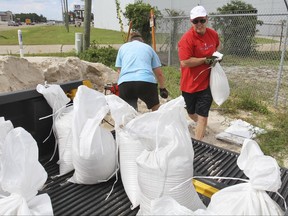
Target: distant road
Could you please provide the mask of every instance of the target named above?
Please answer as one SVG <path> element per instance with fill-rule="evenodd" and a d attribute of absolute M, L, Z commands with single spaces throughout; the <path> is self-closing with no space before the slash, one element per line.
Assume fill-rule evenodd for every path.
<path fill-rule="evenodd" d="M 6 31 L 4 30 L 9 30 L 17 28 L 18 29 L 26 28 L 30 27 L 28 28 L 32 27 L 36 27 L 41 25 L 45 25 L 45 24 L 29 25 L 25 25 L 25 24 L 17 26 L 8 26 L 8 23 L 6 22 L 0 22 L 0 31 L 2 30 Z"/>
<path fill-rule="evenodd" d="M 56 53 L 67 52 L 75 50 L 75 45 L 61 45 L 57 44 L 55 45 L 23 45 L 24 55 L 27 54 L 32 54 L 51 53 Z M 0 48 L 0 53 L 1 55 L 10 54 L 19 54 L 20 47 L 17 45 L 1 45 Z"/>

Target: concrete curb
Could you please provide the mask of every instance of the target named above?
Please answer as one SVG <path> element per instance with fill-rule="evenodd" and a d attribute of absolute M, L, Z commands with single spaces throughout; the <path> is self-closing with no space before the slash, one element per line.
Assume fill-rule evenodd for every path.
<path fill-rule="evenodd" d="M 75 50 L 75 45 L 29 45 L 25 46 L 24 44 L 23 48 L 24 52 L 24 56 L 26 54 L 30 54 L 49 53 L 56 53 L 67 52 Z M 19 54 L 20 50 L 20 47 L 16 45 L 7 45 L 5 46 L 0 46 L 0 54 Z"/>
<path fill-rule="evenodd" d="M 27 54 L 36 54 L 47 53 L 51 53 L 72 52 L 74 51 L 75 53 L 75 45 L 65 45 L 58 44 L 54 45 L 23 45 L 24 55 Z M 1 55 L 18 54 L 20 53 L 20 47 L 17 45 L 1 45 L 0 48 L 0 53 Z M 114 47 L 115 49 L 119 49 L 119 47 L 123 44 L 115 44 L 110 46 Z M 109 46 L 107 45 L 99 45 L 102 46 Z"/>

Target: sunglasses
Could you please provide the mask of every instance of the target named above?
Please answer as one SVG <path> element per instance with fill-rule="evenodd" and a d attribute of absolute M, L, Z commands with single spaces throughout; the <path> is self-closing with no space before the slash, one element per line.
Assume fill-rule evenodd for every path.
<path fill-rule="evenodd" d="M 193 25 L 194 24 L 197 24 L 199 22 L 203 24 L 206 22 L 206 19 L 196 19 L 192 20 Z"/>

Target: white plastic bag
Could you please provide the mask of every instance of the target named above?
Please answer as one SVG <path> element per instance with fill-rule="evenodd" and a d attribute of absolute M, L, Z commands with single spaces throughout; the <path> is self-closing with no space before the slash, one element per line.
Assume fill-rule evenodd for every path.
<path fill-rule="evenodd" d="M 43 167 L 38 160 L 38 147 L 36 142 L 30 134 L 22 128 L 18 127 L 10 131 L 6 137 L 1 160 L 3 165 L 2 175 L 0 180 L 4 191 L 9 192 L 10 195 L 0 199 L 0 215 L 53 215 L 53 211 L 50 198 L 47 194 L 44 194 L 37 196 L 38 190 L 42 188 L 47 179 L 47 174 Z"/>
<path fill-rule="evenodd" d="M 213 99 L 215 103 L 219 106 L 223 104 L 227 99 L 228 98 L 230 93 L 230 89 L 229 85 L 228 80 L 224 71 L 218 61 L 214 67 L 212 67 L 210 77 L 210 87 Z"/>
<path fill-rule="evenodd" d="M 186 118 L 185 104 L 183 97 L 181 96 L 161 106 L 157 111 L 143 114 L 133 125 L 128 124 L 131 135 L 136 137 L 144 145 L 145 149 L 136 159 L 138 171 L 138 181 L 141 192 L 140 203 L 140 208 L 139 215 L 151 215 L 151 201 L 156 198 L 166 195 L 172 197 L 180 204 L 191 210 L 206 209 L 205 205 L 201 201 L 191 181 L 186 181 L 193 176 L 193 168 L 194 152 Z"/>
<path fill-rule="evenodd" d="M 179 204 L 176 200 L 169 196 L 165 196 L 158 198 L 151 201 L 151 215 L 169 215 L 167 216 L 176 215 L 186 215 L 186 216 L 190 215 L 194 216 L 203 215 L 211 215 L 216 216 L 216 214 L 206 209 L 198 209 L 194 211 L 191 210 Z"/>
<path fill-rule="evenodd" d="M 7 135 L 14 127 L 11 121 L 9 120 L 7 120 L 6 122 L 4 117 L 0 117 L 0 175 L 0 179 L 1 180 L 1 176 L 3 172 L 1 170 L 3 169 L 2 166 L 3 166 L 1 158 L 2 158 L 2 154 L 4 143 L 5 140 Z M 0 180 L 0 196 L 1 198 L 1 195 L 8 195 L 8 193 L 2 190 L 1 182 Z"/>
<path fill-rule="evenodd" d="M 284 213 L 279 206 L 266 192 L 267 191 L 277 192 L 281 185 L 280 169 L 275 159 L 269 156 L 265 156 L 255 141 L 249 139 L 245 139 L 240 155 L 238 158 L 237 163 L 249 179 L 248 183 L 242 183 L 224 188 L 212 195 L 210 202 L 207 209 L 212 211 L 219 215 L 284 215 Z"/>
<path fill-rule="evenodd" d="M 132 137 L 129 131 L 129 126 L 127 127 L 128 124 L 133 125 L 133 122 L 142 117 L 140 115 L 138 118 L 138 114 L 136 110 L 121 98 L 115 95 L 107 95 L 106 98 L 112 117 L 115 123 L 116 141 L 119 147 L 120 169 L 121 177 L 125 191 L 132 205 L 131 209 L 136 208 L 139 204 L 140 189 L 139 188 L 137 176 L 137 170 L 136 159 L 144 149 L 144 147 L 139 140 Z"/>
<path fill-rule="evenodd" d="M 43 95 L 47 102 L 53 110 L 53 114 L 54 113 L 66 105 L 70 100 L 67 96 L 63 90 L 60 85 L 54 84 L 47 84 L 41 85 L 43 84 L 38 84 L 36 87 L 37 92 L 38 92 Z"/>
<path fill-rule="evenodd" d="M 73 176 L 69 181 L 80 184 L 94 184 L 109 180 L 117 171 L 118 167 L 117 149 L 115 141 L 111 132 L 104 128 L 100 125 L 104 117 L 105 117 L 109 110 L 105 97 L 105 95 L 97 91 L 83 85 L 78 87 L 76 95 L 74 99 L 74 113 L 72 125 L 73 142 L 72 143 L 72 158 L 75 171 Z"/>
<path fill-rule="evenodd" d="M 58 114 L 56 119 L 55 120 L 54 128 L 56 137 L 57 138 L 59 157 L 59 161 L 57 162 L 59 165 L 59 174 L 60 176 L 65 174 L 73 170 L 74 168 L 72 161 L 72 143 L 73 139 L 72 132 L 73 108 L 73 105 L 62 110 L 62 112 Z"/>
<path fill-rule="evenodd" d="M 59 168 L 59 176 L 63 175 L 73 170 L 74 169 L 72 161 L 72 126 L 73 106 L 65 107 L 70 100 L 66 95 L 60 85 L 54 84 L 47 84 L 43 85 L 38 83 L 36 90 L 43 95 L 47 102 L 53 110 L 53 124 L 52 128 L 55 136 L 55 151 L 58 145 L 59 161 L 58 160 Z"/>
<path fill-rule="evenodd" d="M 12 122 L 9 120 L 5 121 L 5 118 L 4 117 L 0 117 L 0 157 L 1 159 L 3 145 L 7 135 L 10 131 L 14 128 Z M 0 165 L 0 172 L 1 170 L 1 163 Z M 1 176 L 1 171 L 0 174 Z M 0 184 L 1 186 L 1 182 Z"/>

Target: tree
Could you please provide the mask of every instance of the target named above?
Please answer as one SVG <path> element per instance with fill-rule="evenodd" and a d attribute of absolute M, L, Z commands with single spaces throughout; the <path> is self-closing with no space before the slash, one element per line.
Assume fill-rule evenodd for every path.
<path fill-rule="evenodd" d="M 91 16 L 91 12 L 92 0 L 85 0 L 84 13 L 84 41 L 83 46 L 84 50 L 87 50 L 89 48 L 90 44 L 90 36 Z"/>
<path fill-rule="evenodd" d="M 251 55 L 255 49 L 256 46 L 255 37 L 257 30 L 256 25 L 262 22 L 257 20 L 257 10 L 251 5 L 239 0 L 235 0 L 228 3 L 221 8 L 217 8 L 217 11 L 222 15 L 224 14 L 224 16 L 214 16 L 214 21 L 213 28 L 221 31 L 223 50 L 222 52 L 226 54 L 245 56 Z M 239 14 L 248 14 L 250 15 L 239 16 Z M 252 15 L 249 14 L 256 14 Z"/>
<path fill-rule="evenodd" d="M 150 26 L 150 12 L 152 8 L 154 11 L 155 18 L 160 17 L 161 13 L 156 7 L 152 7 L 150 4 L 144 3 L 141 1 L 136 1 L 138 2 L 132 4 L 128 4 L 125 8 L 125 11 L 123 15 L 127 18 L 129 22 L 132 22 L 132 30 L 134 31 L 138 31 L 142 36 L 145 42 L 146 43 L 150 45 L 151 43 L 152 35 L 151 37 Z"/>
<path fill-rule="evenodd" d="M 40 16 L 35 13 L 21 13 L 19 14 L 15 14 L 14 16 L 14 20 L 19 19 L 20 19 L 20 22 L 25 22 L 25 19 L 31 19 L 31 21 L 36 23 L 41 22 L 47 22 L 47 18 L 42 15 L 40 15 Z"/>

